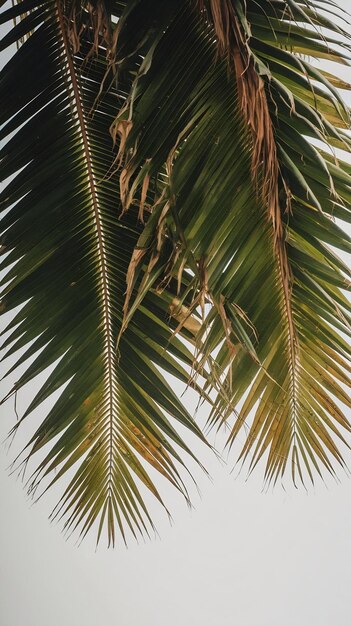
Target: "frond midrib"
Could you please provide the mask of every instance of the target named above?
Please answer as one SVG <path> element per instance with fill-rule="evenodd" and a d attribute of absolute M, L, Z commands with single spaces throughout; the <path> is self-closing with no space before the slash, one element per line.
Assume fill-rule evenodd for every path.
<path fill-rule="evenodd" d="M 81 137 L 81 145 L 88 182 L 89 192 L 96 235 L 98 264 L 101 281 L 101 287 L 98 291 L 101 302 L 102 315 L 104 327 L 104 348 L 105 354 L 104 365 L 105 371 L 104 384 L 105 388 L 100 406 L 108 405 L 108 409 L 102 412 L 103 416 L 108 415 L 108 423 L 109 441 L 107 445 L 109 451 L 108 478 L 108 497 L 112 498 L 113 474 L 113 460 L 114 456 L 113 445 L 115 434 L 115 414 L 118 404 L 117 384 L 114 365 L 116 356 L 113 344 L 113 331 L 112 326 L 110 293 L 108 271 L 104 239 L 104 231 L 96 186 L 96 178 L 94 174 L 94 168 L 89 143 L 89 137 L 85 114 L 81 96 L 81 91 L 68 37 L 65 22 L 65 17 L 63 13 L 61 0 L 56 1 L 57 19 L 62 39 L 68 76 L 71 87 L 71 101 L 77 116 L 77 123 Z"/>

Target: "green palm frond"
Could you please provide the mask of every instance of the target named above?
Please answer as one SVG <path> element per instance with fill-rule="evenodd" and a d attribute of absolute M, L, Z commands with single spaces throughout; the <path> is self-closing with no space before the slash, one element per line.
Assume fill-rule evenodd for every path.
<path fill-rule="evenodd" d="M 180 468 L 185 465 L 185 455 L 194 455 L 176 431 L 174 419 L 203 439 L 203 435 L 157 366 L 186 383 L 193 356 L 184 343 L 172 335 L 177 320 L 170 327 L 167 296 L 151 292 L 144 300 L 116 349 L 116 340 L 121 326 L 127 267 L 141 232 L 134 209 L 120 221 L 121 206 L 118 191 L 118 176 L 109 128 L 131 82 L 130 72 L 115 87 L 104 50 L 92 51 L 92 30 L 88 26 L 74 55 L 71 48 L 65 3 L 47 2 L 40 4 L 5 37 L 3 45 L 9 44 L 32 28 L 36 30 L 6 65 L 1 75 L 3 138 L 9 137 L 1 152 L 1 178 L 13 177 L 1 194 L 3 270 L 9 269 L 3 279 L 2 310 L 6 312 L 21 306 L 6 328 L 5 358 L 20 350 L 19 357 L 9 373 L 25 362 L 30 363 L 7 397 L 16 392 L 51 365 L 55 366 L 26 411 L 21 421 L 55 391 L 66 385 L 64 391 L 29 442 L 25 452 L 26 460 L 52 441 L 51 447 L 30 479 L 30 490 L 36 489 L 44 478 L 58 470 L 51 480 L 51 485 L 79 460 L 80 465 L 64 494 L 55 515 L 66 514 L 66 529 L 79 525 L 83 535 L 99 517 L 99 534 L 106 519 L 110 542 L 114 540 L 116 522 L 124 537 L 126 525 L 133 532 L 147 532 L 152 522 L 144 504 L 138 484 L 142 483 L 161 501 L 161 497 L 143 462 L 147 461 L 189 499 Z M 21 4 L 3 14 L 8 19 L 24 10 Z M 121 4 L 114 3 L 115 17 Z"/>
<path fill-rule="evenodd" d="M 99 537 L 106 522 L 109 543 L 114 543 L 116 524 L 121 532 L 146 533 L 154 526 L 144 502 L 141 483 L 163 502 L 147 468 L 149 463 L 189 499 L 185 478 L 191 449 L 177 432 L 176 421 L 206 442 L 203 434 L 167 381 L 161 370 L 192 384 L 212 405 L 209 425 L 218 428 L 234 415 L 228 445 L 232 444 L 245 424 L 250 428 L 239 459 L 248 460 L 250 471 L 264 456 L 266 481 L 275 482 L 290 466 L 294 482 L 346 465 L 337 441 L 348 446 L 347 432 L 351 430 L 344 407 L 349 407 L 351 306 L 344 291 L 350 289 L 350 271 L 334 250 L 351 251 L 350 239 L 334 219 L 350 222 L 351 166 L 334 156 L 334 149 L 350 150 L 349 111 L 337 90 L 351 87 L 316 64 L 324 59 L 347 65 L 351 56 L 347 33 L 330 19 L 327 12 L 311 1 L 176 0 L 97 0 L 91 3 L 74 0 L 25 0 L 2 12 L 3 24 L 23 16 L 3 40 L 2 48 L 24 41 L 0 74 L 2 132 L 1 177 L 10 180 L 1 195 L 3 270 L 2 311 L 16 310 L 5 331 L 5 358 L 19 352 L 11 372 L 29 363 L 7 398 L 51 365 L 53 369 L 21 419 L 25 418 L 56 390 L 66 386 L 25 449 L 25 461 L 45 446 L 46 454 L 30 479 L 30 490 L 55 482 L 77 463 L 77 468 L 53 515 L 64 517 L 66 528 L 84 534 L 95 525 Z"/>
<path fill-rule="evenodd" d="M 344 464 L 336 439 L 346 443 L 343 433 L 351 428 L 340 402 L 350 408 L 350 399 L 343 386 L 350 386 L 350 305 L 342 290 L 350 289 L 350 270 L 335 254 L 333 247 L 350 252 L 350 239 L 334 221 L 334 217 L 350 222 L 350 168 L 345 162 L 324 152 L 331 147 L 350 149 L 350 139 L 345 130 L 349 125 L 349 111 L 336 90 L 337 80 L 318 70 L 306 56 L 348 63 L 349 45 L 333 46 L 347 34 L 321 14 L 312 3 L 268 2 L 217 2 L 213 0 L 195 7 L 185 2 L 173 13 L 167 31 L 163 31 L 156 49 L 150 48 L 147 72 L 142 72 L 116 124 L 129 122 L 129 132 L 125 147 L 126 163 L 122 182 L 134 180 L 125 196 L 126 205 L 135 197 L 146 176 L 159 178 L 165 169 L 164 185 L 173 200 L 174 224 L 189 264 L 201 265 L 206 275 L 206 292 L 215 305 L 209 314 L 208 351 L 221 347 L 214 366 L 221 372 L 230 367 L 209 422 L 215 425 L 225 422 L 235 407 L 238 411 L 229 441 L 230 445 L 253 412 L 249 433 L 240 458 L 250 457 L 250 469 L 266 454 L 266 479 L 276 481 L 290 461 L 294 482 L 297 472 L 303 482 L 306 471 L 310 478 L 323 467 L 334 474 L 334 462 Z M 243 343 L 226 348 L 226 328 L 235 329 L 235 316 L 240 311 L 250 321 L 258 362 Z M 222 302 L 227 325 L 216 313 L 216 302 Z M 336 33 L 334 38 L 319 30 L 321 25 Z M 177 49 L 164 63 L 166 51 Z"/>

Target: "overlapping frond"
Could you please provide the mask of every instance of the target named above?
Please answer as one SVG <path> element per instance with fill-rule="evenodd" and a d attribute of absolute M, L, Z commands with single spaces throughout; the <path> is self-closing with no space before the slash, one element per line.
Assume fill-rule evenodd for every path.
<path fill-rule="evenodd" d="M 346 387 L 350 385 L 350 305 L 343 291 L 350 288 L 350 270 L 338 257 L 335 248 L 350 252 L 350 239 L 335 222 L 336 217 L 350 222 L 350 180 L 348 164 L 326 152 L 334 147 L 350 150 L 350 138 L 344 130 L 349 127 L 349 112 L 334 86 L 350 87 L 316 68 L 309 57 L 348 63 L 349 47 L 343 38 L 347 35 L 311 2 L 218 2 L 213 0 L 192 5 L 184 1 L 172 15 L 156 49 L 151 49 L 146 72 L 136 79 L 136 87 L 116 124 L 129 123 L 125 148 L 126 168 L 121 184 L 131 181 L 126 194 L 127 205 L 149 178 L 164 176 L 160 203 L 168 192 L 173 213 L 168 210 L 178 246 L 182 245 L 187 261 L 206 275 L 206 294 L 213 305 L 208 316 L 206 347 L 219 350 L 214 369 L 228 372 L 209 423 L 221 425 L 235 408 L 237 412 L 229 443 L 231 444 L 245 423 L 251 427 L 240 458 L 250 458 L 251 469 L 265 454 L 267 481 L 276 480 L 291 462 L 293 478 L 320 472 L 323 466 L 333 474 L 336 465 L 345 463 L 336 441 L 337 437 L 348 446 L 343 434 L 351 428 L 341 405 L 351 406 Z M 235 335 L 235 319 L 239 314 L 251 323 L 251 337 L 258 359 L 248 349 L 247 342 L 226 341 L 228 334 Z M 320 25 L 329 29 L 336 37 L 320 30 Z"/>
<path fill-rule="evenodd" d="M 132 209 L 122 220 L 112 139 L 109 129 L 116 113 L 122 105 L 131 81 L 129 70 L 116 84 L 106 51 L 106 41 L 94 31 L 92 15 L 83 11 L 73 47 L 72 4 L 58 0 L 41 3 L 20 3 L 3 14 L 3 22 L 30 9 L 28 15 L 12 29 L 3 41 L 4 48 L 29 31 L 34 31 L 3 69 L 0 77 L 1 97 L 2 139 L 8 138 L 1 151 L 1 174 L 3 179 L 12 177 L 1 194 L 3 271 L 2 311 L 17 310 L 5 330 L 4 359 L 18 351 L 19 356 L 10 373 L 25 362 L 30 363 L 7 397 L 16 392 L 52 364 L 53 369 L 21 419 L 25 418 L 55 391 L 65 385 L 64 391 L 33 436 L 24 452 L 26 460 L 44 447 L 47 452 L 29 481 L 29 490 L 35 490 L 47 476 L 51 476 L 51 485 L 78 462 L 78 467 L 53 515 L 65 517 L 65 528 L 72 529 L 78 525 L 82 535 L 98 520 L 100 533 L 106 521 L 109 543 L 114 541 L 116 523 L 125 538 L 128 526 L 132 533 L 149 531 L 153 524 L 144 503 L 140 485 L 144 484 L 162 503 L 161 497 L 147 470 L 147 461 L 188 498 L 188 493 L 180 472 L 186 455 L 194 456 L 175 429 L 174 419 L 203 439 L 201 432 L 157 366 L 187 383 L 192 356 L 184 343 L 172 335 L 178 321 L 169 322 L 171 290 L 167 294 L 148 293 L 116 349 L 116 341 L 121 327 L 127 267 L 140 234 L 136 210 Z M 112 2 L 108 7 L 118 19 L 124 3 Z"/>

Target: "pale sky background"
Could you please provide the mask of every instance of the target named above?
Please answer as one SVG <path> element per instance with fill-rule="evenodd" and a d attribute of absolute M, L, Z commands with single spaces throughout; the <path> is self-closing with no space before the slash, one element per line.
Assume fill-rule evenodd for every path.
<path fill-rule="evenodd" d="M 0 447 L 0 491 L 1 495 L 0 544 L 0 626 L 351 626 L 351 481 L 346 475 L 341 475 L 341 484 L 330 482 L 326 488 L 321 482 L 307 492 L 289 487 L 262 494 L 262 477 L 258 471 L 246 483 L 244 473 L 238 477 L 230 471 L 233 463 L 223 466 L 203 450 L 201 456 L 212 476 L 212 482 L 199 472 L 195 473 L 203 496 L 193 493 L 194 510 L 190 511 L 173 490 L 166 487 L 163 492 L 174 518 L 172 527 L 156 505 L 151 505 L 160 537 L 138 544 L 131 542 L 127 550 L 120 542 L 115 550 L 95 549 L 95 537 L 88 538 L 78 549 L 73 540 L 66 542 L 58 526 L 49 524 L 47 517 L 56 502 L 59 491 L 54 491 L 34 506 L 24 493 L 20 480 L 8 475 L 7 467 L 34 427 L 33 422 L 20 431 L 12 451 L 7 455 L 4 447 Z M 1 406 L 0 441 L 4 440 L 14 420 L 13 405 Z M 27 405 L 28 398 L 23 393 L 18 402 L 19 411 Z M 188 407 L 192 412 L 195 407 L 194 396 L 188 395 Z M 351 82 L 351 69 L 344 69 L 342 75 Z M 340 5 L 350 8 L 348 0 L 339 0 Z"/>

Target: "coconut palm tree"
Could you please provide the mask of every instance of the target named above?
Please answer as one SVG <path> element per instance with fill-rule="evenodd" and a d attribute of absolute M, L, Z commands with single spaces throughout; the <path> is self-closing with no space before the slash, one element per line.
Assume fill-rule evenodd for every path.
<path fill-rule="evenodd" d="M 351 167 L 335 151 L 350 151 L 350 113 L 339 92 L 351 86 L 323 67 L 319 60 L 348 65 L 351 49 L 340 11 L 331 0 L 24 0 L 5 5 L 0 21 L 9 27 L 0 47 L 14 51 L 1 73 L 1 176 L 9 180 L 1 194 L 3 271 L 1 312 L 13 312 L 3 334 L 4 356 L 19 355 L 6 374 L 22 369 L 5 402 L 51 365 L 40 389 L 14 427 L 13 433 L 54 391 L 62 390 L 23 451 L 23 464 L 39 453 L 39 461 L 28 480 L 28 491 L 45 490 L 71 470 L 61 498 L 52 516 L 63 517 L 66 529 L 85 535 L 93 526 L 99 539 L 104 528 L 112 544 L 117 530 L 124 536 L 148 533 L 153 524 L 144 500 L 145 487 L 162 503 L 163 499 L 151 476 L 156 469 L 188 499 L 187 468 L 194 453 L 176 424 L 186 428 L 208 445 L 202 429 L 173 390 L 168 374 L 192 386 L 210 407 L 208 426 L 217 429 L 229 424 L 228 447 L 240 432 L 247 434 L 239 457 L 251 471 L 262 459 L 265 482 L 272 483 L 288 474 L 297 485 L 345 466 L 343 450 L 349 446 L 350 372 L 350 304 L 343 290 L 350 288 L 350 271 L 336 251 L 351 251 L 350 240 L 338 223 L 351 221 Z"/>

